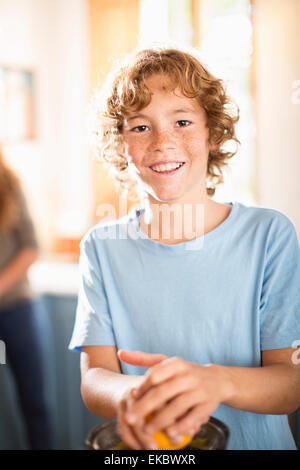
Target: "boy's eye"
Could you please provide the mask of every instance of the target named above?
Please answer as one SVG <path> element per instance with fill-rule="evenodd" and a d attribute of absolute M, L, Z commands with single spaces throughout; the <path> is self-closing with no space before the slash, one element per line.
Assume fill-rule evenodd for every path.
<path fill-rule="evenodd" d="M 131 129 L 132 132 L 138 132 L 136 133 L 144 132 L 147 128 L 147 126 L 145 125 L 140 125 L 142 126 L 137 126 Z"/>
<path fill-rule="evenodd" d="M 180 127 L 185 127 L 189 125 L 190 123 L 191 125 L 191 121 L 185 120 L 178 120 L 176 124 Z"/>

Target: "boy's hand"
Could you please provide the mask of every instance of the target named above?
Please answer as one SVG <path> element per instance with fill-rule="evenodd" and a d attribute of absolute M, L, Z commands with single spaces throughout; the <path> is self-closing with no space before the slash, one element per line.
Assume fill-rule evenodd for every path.
<path fill-rule="evenodd" d="M 136 387 L 130 388 L 132 389 L 127 390 L 120 402 L 118 410 L 118 425 L 123 442 L 131 448 L 136 450 L 145 449 L 157 449 L 156 443 L 149 434 L 145 432 L 143 428 L 144 424 L 143 419 L 140 423 L 130 426 L 124 418 L 126 412 L 130 410 L 135 400 Z M 120 350 L 118 353 L 119 358 L 125 362 L 131 359 L 131 365 L 137 361 L 139 366 L 146 367 L 150 367 L 167 358 L 167 356 L 158 354 L 149 354 L 142 352 L 133 352 Z"/>
<path fill-rule="evenodd" d="M 192 434 L 198 431 L 202 424 L 208 421 L 209 417 L 218 405 L 230 397 L 233 392 L 231 384 L 222 366 L 212 365 L 204 366 L 186 361 L 177 357 L 163 359 L 145 373 L 145 379 L 137 388 L 136 400 L 124 416 L 125 421 L 130 425 L 142 424 L 145 418 L 150 412 L 158 411 L 151 421 L 151 423 L 145 424 L 143 430 L 151 435 L 157 430 L 164 429 L 170 437 L 174 435 Z M 123 352 L 120 359 L 131 364 L 140 365 L 139 360 L 140 352 Z M 149 356 L 150 361 L 151 354 L 143 353 L 143 363 L 146 359 L 145 354 Z M 129 419 L 132 414 L 137 418 L 134 420 Z"/>
<path fill-rule="evenodd" d="M 125 413 L 130 410 L 135 400 L 135 388 L 130 388 L 132 389 L 127 390 L 120 402 L 118 410 L 118 425 L 119 429 L 122 439 L 122 441 L 132 449 L 136 450 L 147 449 L 158 449 L 155 442 L 150 435 L 143 430 L 144 423 L 145 422 L 141 421 L 135 425 L 129 425 L 124 418 Z"/>

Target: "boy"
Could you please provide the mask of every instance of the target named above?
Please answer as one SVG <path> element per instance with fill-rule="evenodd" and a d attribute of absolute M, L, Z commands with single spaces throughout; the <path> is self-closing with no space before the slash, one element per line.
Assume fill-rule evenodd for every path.
<path fill-rule="evenodd" d="M 293 359 L 293 342 L 300 338 L 299 318 L 300 306 L 300 266 L 299 247 L 294 226 L 284 214 L 271 209 L 248 207 L 238 202 L 218 203 L 211 199 L 215 186 L 223 181 L 222 169 L 235 152 L 225 152 L 223 145 L 228 139 L 238 142 L 233 128 L 239 117 L 228 112 L 229 100 L 220 81 L 211 75 L 194 55 L 179 50 L 158 48 L 139 52 L 116 73 L 97 106 L 97 141 L 102 157 L 115 168 L 117 179 L 124 185 L 133 165 L 137 170 L 136 184 L 146 188 L 141 210 L 133 208 L 127 216 L 109 224 L 101 223 L 90 229 L 82 241 L 80 264 L 82 275 L 74 333 L 69 347 L 81 350 L 82 396 L 87 408 L 106 419 L 117 415 L 123 441 L 134 449 L 155 448 L 152 433 L 163 428 L 176 445 L 185 433 L 193 435 L 212 415 L 226 423 L 230 430 L 229 449 L 296 449 L 286 415 L 299 407 L 300 387 L 299 367 Z M 150 412 L 154 416 L 151 422 L 144 422 Z M 175 206 L 174 218 L 166 217 Z"/>

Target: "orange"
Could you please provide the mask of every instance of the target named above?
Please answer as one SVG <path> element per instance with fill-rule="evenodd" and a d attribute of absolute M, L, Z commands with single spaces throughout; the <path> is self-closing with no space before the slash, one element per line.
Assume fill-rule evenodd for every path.
<path fill-rule="evenodd" d="M 181 443 L 176 445 L 171 442 L 168 437 L 165 433 L 164 431 L 158 431 L 153 434 L 153 438 L 156 442 L 158 444 L 159 450 L 172 450 L 181 449 L 187 446 L 192 440 L 192 436 L 184 435 Z"/>
<path fill-rule="evenodd" d="M 172 450 L 181 449 L 185 447 L 192 441 L 193 437 L 194 436 L 183 435 L 182 437 L 182 441 L 181 443 L 176 445 L 171 442 L 169 438 L 166 434 L 165 432 L 160 430 L 161 431 L 156 431 L 152 436 L 155 441 L 156 441 L 159 450 Z M 153 417 L 153 413 L 150 413 L 150 414 L 146 416 L 146 422 L 149 422 Z"/>

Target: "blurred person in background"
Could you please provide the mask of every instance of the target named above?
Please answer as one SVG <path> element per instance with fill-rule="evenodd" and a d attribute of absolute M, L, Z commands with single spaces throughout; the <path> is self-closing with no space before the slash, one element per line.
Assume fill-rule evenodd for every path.
<path fill-rule="evenodd" d="M 20 182 L 17 176 L 6 163 L 3 154 L 0 148 L 0 339 L 5 342 L 8 361 L 15 379 L 21 405 L 27 429 L 30 449 L 47 449 L 52 448 L 50 417 L 45 398 L 43 379 L 42 345 L 35 317 L 35 301 L 27 277 L 27 269 L 38 259 L 38 244 L 33 224 L 28 211 Z"/>

